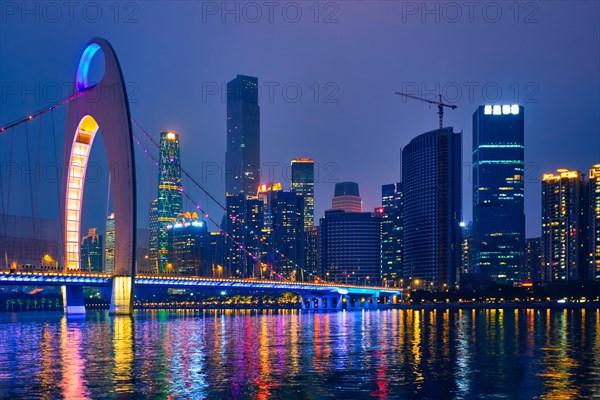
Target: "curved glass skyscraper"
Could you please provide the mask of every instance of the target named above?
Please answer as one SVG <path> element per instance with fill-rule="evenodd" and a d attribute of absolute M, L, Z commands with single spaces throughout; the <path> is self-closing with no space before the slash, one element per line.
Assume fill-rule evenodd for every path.
<path fill-rule="evenodd" d="M 411 140 L 402 152 L 403 216 L 403 276 L 405 284 L 410 284 L 412 288 L 423 289 L 444 289 L 455 284 L 457 271 L 461 261 L 461 243 L 460 222 L 462 217 L 461 202 L 462 133 L 454 132 L 452 126 L 441 130 L 437 129 L 420 135 Z"/>

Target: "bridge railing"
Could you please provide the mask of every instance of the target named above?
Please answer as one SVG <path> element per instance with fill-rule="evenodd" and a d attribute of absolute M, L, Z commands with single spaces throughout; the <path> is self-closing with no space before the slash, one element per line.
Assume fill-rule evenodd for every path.
<path fill-rule="evenodd" d="M 136 278 L 140 280 L 173 281 L 196 281 L 220 283 L 240 283 L 263 285 L 280 285 L 288 287 L 296 287 L 300 288 L 304 287 L 327 288 L 341 288 L 388 291 L 402 291 L 398 288 L 393 288 L 376 286 L 341 284 L 333 282 L 304 282 L 277 280 L 258 279 L 246 278 L 216 278 L 196 276 L 148 274 L 137 274 Z M 113 274 L 104 272 L 70 271 L 61 271 L 49 269 L 42 270 L 36 269 L 25 270 L 17 269 L 10 269 L 8 270 L 0 270 L 0 274 L 31 276 L 42 276 L 49 277 L 53 276 L 60 277 L 80 277 L 112 279 Z"/>

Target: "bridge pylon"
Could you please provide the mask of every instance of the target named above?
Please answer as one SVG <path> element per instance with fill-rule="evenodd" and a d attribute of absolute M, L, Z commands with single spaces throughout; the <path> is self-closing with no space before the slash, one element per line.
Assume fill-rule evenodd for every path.
<path fill-rule="evenodd" d="M 71 100 L 68 105 L 63 164 L 69 170 L 63 173 L 63 194 L 61 211 L 64 224 L 65 271 L 76 271 L 81 269 L 80 239 L 82 202 L 89 154 L 97 132 L 101 132 L 108 159 L 115 217 L 115 241 L 119 246 L 119 252 L 115 256 L 114 274 L 110 313 L 117 315 L 131 315 L 133 310 L 133 291 L 135 271 L 136 231 L 136 192 L 135 163 L 129 104 L 122 72 L 116 55 L 109 42 L 101 38 L 93 38 L 87 44 L 80 58 L 73 87 L 73 93 L 86 92 Z M 81 287 L 77 288 L 62 287 L 66 313 L 83 313 L 85 309 L 78 299 L 83 296 Z M 104 56 L 104 75 L 98 83 L 93 85 L 87 80 L 92 59 L 100 50 Z"/>

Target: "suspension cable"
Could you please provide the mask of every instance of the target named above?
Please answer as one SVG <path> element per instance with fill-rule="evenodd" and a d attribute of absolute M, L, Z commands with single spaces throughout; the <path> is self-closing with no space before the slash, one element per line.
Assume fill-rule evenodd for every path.
<path fill-rule="evenodd" d="M 9 129 L 13 128 L 23 123 L 25 123 L 34 119 L 67 103 L 85 94 L 87 89 L 79 91 L 68 97 L 63 99 L 56 103 L 48 107 L 44 108 L 25 117 L 19 119 L 8 124 L 0 128 L 0 133 L 5 133 Z"/>
<path fill-rule="evenodd" d="M 60 243 L 64 243 L 63 216 L 63 211 L 61 206 L 61 190 L 60 192 L 61 185 L 60 178 L 61 174 L 59 171 L 58 157 L 57 150 L 56 132 L 55 123 L 54 112 L 55 111 L 51 110 L 51 122 L 52 130 L 53 146 L 54 160 L 56 171 L 56 184 L 57 202 L 59 210 L 59 235 Z M 63 249 L 60 245 L 57 251 L 57 268 L 60 261 L 62 264 Z"/>
<path fill-rule="evenodd" d="M 34 241 L 36 237 L 35 227 L 36 213 L 34 206 L 33 191 L 33 187 L 32 180 L 28 179 L 29 181 L 30 203 L 32 211 L 32 231 Z M 28 124 L 25 124 L 25 136 L 27 155 L 27 164 L 28 172 L 31 171 L 30 151 L 29 140 L 29 133 Z"/>

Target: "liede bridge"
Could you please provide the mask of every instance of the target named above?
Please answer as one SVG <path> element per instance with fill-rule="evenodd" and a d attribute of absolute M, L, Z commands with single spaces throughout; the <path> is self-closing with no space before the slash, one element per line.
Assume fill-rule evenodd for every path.
<path fill-rule="evenodd" d="M 132 120 L 122 71 L 112 46 L 103 38 L 93 38 L 86 46 L 79 60 L 71 96 L 48 109 L 52 110 L 61 104 L 67 104 L 66 131 L 63 154 L 63 165 L 67 166 L 62 178 L 60 208 L 62 225 L 61 240 L 65 272 L 5 270 L 0 272 L 0 285 L 49 285 L 62 287 L 65 311 L 68 315 L 85 313 L 83 286 L 112 286 L 110 314 L 132 315 L 134 285 L 151 287 L 206 288 L 252 292 L 292 292 L 302 296 L 302 309 L 342 309 L 344 297 L 348 308 L 376 308 L 379 300 L 394 301 L 402 292 L 396 289 L 364 286 L 342 285 L 330 283 L 304 283 L 300 282 L 201 278 L 191 277 L 140 275 L 135 274 L 137 216 L 136 211 L 136 184 L 135 169 L 134 138 L 132 132 Z M 86 173 L 90 152 L 96 135 L 101 132 L 111 170 L 110 184 L 112 188 L 115 218 L 114 238 L 125 250 L 115 257 L 113 273 L 87 273 L 81 271 L 80 237 L 82 205 Z M 104 74 L 97 84 L 92 84 L 87 80 L 92 59 L 100 52 L 104 54 Z M 0 130 L 1 132 L 37 117 L 48 110 L 29 116 Z"/>

